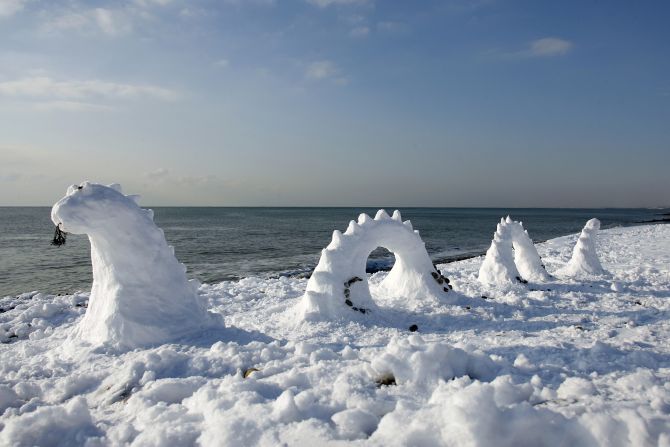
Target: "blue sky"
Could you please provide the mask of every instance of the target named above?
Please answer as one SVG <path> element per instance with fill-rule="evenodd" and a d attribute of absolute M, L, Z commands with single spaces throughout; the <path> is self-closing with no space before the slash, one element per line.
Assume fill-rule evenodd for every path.
<path fill-rule="evenodd" d="M 127 192 L 140 194 L 147 205 L 408 206 L 543 206 L 552 207 L 653 206 L 670 204 L 670 60 L 668 56 L 670 4 L 663 1 L 566 1 L 440 0 L 394 1 L 370 0 L 138 0 L 118 1 L 0 0 L 0 205 L 49 205 L 63 195 L 67 185 L 85 180 L 122 183 Z"/>

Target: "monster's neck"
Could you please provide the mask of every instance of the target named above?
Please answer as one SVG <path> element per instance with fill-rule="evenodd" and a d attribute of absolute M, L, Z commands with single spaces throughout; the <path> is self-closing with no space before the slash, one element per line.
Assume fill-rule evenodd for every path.
<path fill-rule="evenodd" d="M 121 290 L 130 288 L 135 289 L 144 286 L 159 293 L 159 289 L 167 284 L 171 286 L 177 281 L 182 282 L 186 281 L 183 267 L 176 259 L 171 248 L 167 245 L 162 231 L 149 219 L 140 222 L 132 228 L 125 228 L 117 230 L 111 225 L 89 234 L 93 272 L 93 294 L 99 291 L 117 293 Z"/>

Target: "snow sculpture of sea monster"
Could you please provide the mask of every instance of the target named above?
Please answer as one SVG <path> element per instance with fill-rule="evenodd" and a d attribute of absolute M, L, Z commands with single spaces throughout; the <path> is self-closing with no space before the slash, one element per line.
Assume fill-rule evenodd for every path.
<path fill-rule="evenodd" d="M 596 235 L 600 227 L 600 221 L 596 218 L 592 218 L 587 222 L 582 230 L 573 250 L 572 256 L 568 263 L 556 273 L 562 276 L 573 277 L 595 276 L 604 274 L 605 272 L 598 257 L 596 249 Z"/>
<path fill-rule="evenodd" d="M 122 193 L 120 185 L 104 185 L 86 182 L 81 185 L 70 186 L 65 196 L 54 205 L 51 212 L 51 220 L 64 232 L 88 235 L 91 246 L 93 282 L 87 310 L 75 332 L 79 338 L 96 346 L 103 345 L 122 350 L 162 343 L 215 326 L 223 327 L 220 317 L 208 312 L 197 294 L 197 282 L 187 280 L 185 266 L 176 260 L 173 247 L 168 246 L 162 230 L 154 224 L 152 210 L 141 209 L 136 202 L 137 196 L 127 196 Z"/>
<path fill-rule="evenodd" d="M 480 268 L 478 278 L 481 283 L 492 285 L 499 284 L 513 284 L 519 282 L 535 281 L 542 282 L 552 278 L 547 272 L 533 243 L 521 222 L 514 221 L 509 217 L 502 218 L 496 229 L 491 245 L 487 251 L 485 258 Z"/>
<path fill-rule="evenodd" d="M 330 244 L 322 252 L 319 262 L 310 278 L 300 305 L 301 316 L 307 320 L 349 319 L 353 316 L 374 312 L 377 308 L 371 296 L 366 271 L 366 261 L 371 252 L 378 247 L 384 247 L 394 254 L 396 259 L 393 267 L 379 287 L 387 296 L 403 299 L 422 301 L 431 300 L 444 302 L 451 288 L 449 282 L 434 266 L 426 250 L 418 231 L 413 230 L 410 220 L 403 222 L 399 211 L 394 211 L 392 218 L 383 210 L 379 210 L 374 219 L 364 213 L 360 215 L 357 222 L 352 220 L 344 233 L 334 230 Z"/>

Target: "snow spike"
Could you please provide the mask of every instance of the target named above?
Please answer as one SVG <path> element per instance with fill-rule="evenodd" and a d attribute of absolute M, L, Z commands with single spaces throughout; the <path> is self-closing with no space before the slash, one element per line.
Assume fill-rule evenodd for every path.
<path fill-rule="evenodd" d="M 396 210 L 393 212 L 392 219 L 399 222 L 402 222 L 402 219 L 401 214 L 399 210 Z"/>
<path fill-rule="evenodd" d="M 344 234 L 347 235 L 351 235 L 355 234 L 359 231 L 360 227 L 360 225 L 354 221 L 352 220 L 351 220 L 347 229 Z"/>
<path fill-rule="evenodd" d="M 365 213 L 361 213 L 359 216 L 358 220 L 358 224 L 361 225 L 365 224 L 372 220 L 369 215 Z"/>
<path fill-rule="evenodd" d="M 127 197 L 132 200 L 138 205 L 141 198 L 141 196 L 139 195 L 128 195 L 125 197 Z"/>
<path fill-rule="evenodd" d="M 338 245 L 342 243 L 342 240 L 343 236 L 341 232 L 341 231 L 336 229 L 336 230 L 333 231 L 332 237 L 331 244 L 336 244 Z"/>
<path fill-rule="evenodd" d="M 122 193 L 122 188 L 120 184 L 118 183 L 112 183 L 114 184 L 109 184 L 108 187 L 111 188 L 120 193 Z"/>
<path fill-rule="evenodd" d="M 505 220 L 506 223 L 512 223 L 512 220 L 509 215 L 508 215 Z"/>
<path fill-rule="evenodd" d="M 148 217 L 152 220 L 154 219 L 154 211 L 151 209 L 145 209 L 145 212 Z"/>
<path fill-rule="evenodd" d="M 374 220 L 390 220 L 391 218 L 388 214 L 384 209 L 379 209 L 381 210 L 378 210 L 375 216 Z"/>
<path fill-rule="evenodd" d="M 410 220 L 407 220 L 403 222 L 404 225 L 411 230 L 413 230 L 413 227 Z"/>

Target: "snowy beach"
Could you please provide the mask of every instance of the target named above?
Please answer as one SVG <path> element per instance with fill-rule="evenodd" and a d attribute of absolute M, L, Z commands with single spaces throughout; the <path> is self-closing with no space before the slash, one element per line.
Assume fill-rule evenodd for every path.
<path fill-rule="evenodd" d="M 298 278 L 249 278 L 199 286 L 198 295 L 209 311 L 223 316 L 225 328 L 213 329 L 169 343 L 125 352 L 87 346 L 72 336 L 87 309 L 89 294 L 56 296 L 33 292 L 0 299 L 0 445 L 300 445 L 645 446 L 670 446 L 670 225 L 648 225 L 599 231 L 597 247 L 605 274 L 577 280 L 558 276 L 543 282 L 502 286 L 484 285 L 477 280 L 482 257 L 437 266 L 453 287 L 450 303 L 386 297 L 380 285 L 389 272 L 378 272 L 368 279 L 376 310 L 368 319 L 303 322 L 297 312 L 309 280 Z M 567 264 L 578 234 L 536 245 L 547 271 L 553 275 Z"/>

